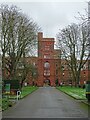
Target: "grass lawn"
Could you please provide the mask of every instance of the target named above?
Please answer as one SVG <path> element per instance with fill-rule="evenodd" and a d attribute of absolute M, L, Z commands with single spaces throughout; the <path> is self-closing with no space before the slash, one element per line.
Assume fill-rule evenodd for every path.
<path fill-rule="evenodd" d="M 28 87 L 23 87 L 22 89 L 21 98 L 25 97 L 26 96 L 34 91 L 38 89 L 38 87 L 30 86 L 26 86 Z"/>
<path fill-rule="evenodd" d="M 23 87 L 21 93 L 21 98 L 23 98 L 34 91 L 38 89 L 38 87 L 32 86 L 26 86 L 28 87 Z M 16 99 L 18 97 L 15 95 L 10 95 L 9 98 L 12 99 Z"/>
<path fill-rule="evenodd" d="M 76 99 L 82 100 L 86 100 L 85 89 L 81 88 L 77 88 L 79 87 L 75 88 L 77 87 L 66 86 L 62 86 L 64 87 L 56 87 L 57 89 L 75 98 Z"/>

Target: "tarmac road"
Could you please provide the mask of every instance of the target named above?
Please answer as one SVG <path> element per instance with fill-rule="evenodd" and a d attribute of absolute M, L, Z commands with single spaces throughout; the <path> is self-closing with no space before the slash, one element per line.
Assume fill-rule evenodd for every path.
<path fill-rule="evenodd" d="M 59 91 L 53 87 L 40 87 L 38 90 L 29 95 L 23 99 L 18 101 L 14 106 L 3 112 L 3 118 L 84 118 L 88 117 L 88 107 L 87 109 L 83 107 L 83 106 L 80 101 L 74 99 Z"/>

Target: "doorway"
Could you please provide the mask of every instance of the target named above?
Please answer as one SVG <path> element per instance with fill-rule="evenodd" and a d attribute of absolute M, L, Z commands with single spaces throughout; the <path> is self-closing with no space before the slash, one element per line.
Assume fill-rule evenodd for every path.
<path fill-rule="evenodd" d="M 48 79 L 44 80 L 44 86 L 50 86 L 50 81 L 51 80 Z"/>

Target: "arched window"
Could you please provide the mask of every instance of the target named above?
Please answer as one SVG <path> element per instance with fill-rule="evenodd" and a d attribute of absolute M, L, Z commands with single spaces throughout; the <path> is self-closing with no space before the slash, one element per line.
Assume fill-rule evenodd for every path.
<path fill-rule="evenodd" d="M 47 60 L 44 64 L 44 68 L 49 69 L 50 68 L 50 64 Z"/>

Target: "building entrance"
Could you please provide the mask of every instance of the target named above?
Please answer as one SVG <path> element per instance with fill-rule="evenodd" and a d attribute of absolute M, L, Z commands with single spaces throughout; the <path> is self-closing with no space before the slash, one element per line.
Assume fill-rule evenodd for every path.
<path fill-rule="evenodd" d="M 44 86 L 50 86 L 50 81 L 51 80 L 48 79 L 44 80 Z"/>

